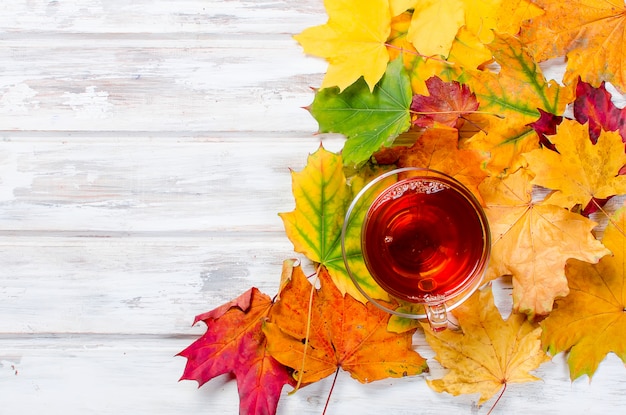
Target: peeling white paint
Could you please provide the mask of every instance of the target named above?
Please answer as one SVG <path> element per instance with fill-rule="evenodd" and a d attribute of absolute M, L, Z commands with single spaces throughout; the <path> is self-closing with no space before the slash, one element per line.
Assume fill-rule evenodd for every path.
<path fill-rule="evenodd" d="M 7 149 L 0 148 L 0 202 L 12 200 L 15 198 L 14 193 L 16 189 L 23 188 L 27 188 L 31 186 L 34 177 L 34 173 L 20 170 L 20 163 L 18 163 L 18 155 L 14 152 Z"/>
<path fill-rule="evenodd" d="M 8 87 L 0 98 L 0 113 L 15 114 L 25 114 L 32 110 L 39 109 L 39 100 L 32 99 L 39 93 L 24 83 L 20 83 Z"/>
<path fill-rule="evenodd" d="M 97 91 L 97 86 L 87 86 L 84 93 L 75 93 L 65 92 L 62 97 L 66 100 L 62 103 L 70 106 L 72 110 L 76 112 L 79 116 L 87 118 L 106 118 L 108 112 L 114 107 L 108 100 L 110 95 L 105 91 Z"/>

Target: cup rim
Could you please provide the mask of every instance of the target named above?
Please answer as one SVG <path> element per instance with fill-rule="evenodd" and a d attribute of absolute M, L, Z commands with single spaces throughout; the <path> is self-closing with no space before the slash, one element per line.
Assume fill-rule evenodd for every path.
<path fill-rule="evenodd" d="M 404 178 L 385 188 L 385 190 L 405 181 L 428 179 L 441 179 L 454 187 L 454 190 L 462 194 L 474 207 L 483 228 L 484 248 L 480 259 L 471 273 L 477 275 L 473 278 L 468 278 L 467 282 L 446 297 L 436 296 L 429 301 L 427 297 L 422 301 L 411 302 L 399 298 L 386 290 L 376 280 L 367 266 L 367 262 L 363 253 L 363 260 L 373 282 L 379 286 L 388 293 L 390 297 L 405 303 L 427 306 L 437 303 L 444 303 L 447 310 L 452 310 L 468 299 L 481 285 L 489 260 L 491 248 L 491 233 L 487 218 L 482 206 L 476 197 L 463 183 L 451 176 L 435 169 L 418 167 L 404 167 L 391 170 L 378 176 L 365 185 L 354 198 L 347 209 L 341 231 L 341 248 L 344 265 L 348 274 L 358 291 L 370 302 L 384 311 L 397 316 L 412 319 L 427 319 L 427 314 L 408 313 L 395 310 L 385 306 L 368 294 L 358 281 L 351 268 L 348 261 L 345 240 L 352 214 L 360 199 L 374 186 L 389 177 L 408 172 L 427 172 L 427 175 L 417 175 Z M 368 208 L 368 212 L 371 207 L 385 191 L 383 190 L 374 200 Z M 360 226 L 365 225 L 365 220 Z M 360 241 L 361 249 L 363 244 Z"/>

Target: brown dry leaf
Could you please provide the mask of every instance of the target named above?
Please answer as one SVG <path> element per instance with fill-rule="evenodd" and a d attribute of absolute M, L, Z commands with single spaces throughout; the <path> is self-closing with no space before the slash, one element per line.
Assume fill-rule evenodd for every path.
<path fill-rule="evenodd" d="M 435 359 L 450 370 L 443 378 L 427 381 L 430 387 L 438 392 L 447 392 L 454 395 L 480 393 L 479 405 L 485 402 L 507 385 L 513 383 L 521 383 L 540 380 L 529 373 L 549 359 L 541 347 L 540 340 L 541 329 L 528 321 L 525 314 L 513 313 L 504 321 L 495 305 L 490 286 L 477 292 L 453 312 L 459 323 L 461 331 L 448 330 L 436 333 L 425 326 L 426 339 L 436 353 Z"/>
<path fill-rule="evenodd" d="M 550 312 L 555 298 L 567 295 L 569 291 L 564 270 L 566 261 L 571 258 L 594 263 L 610 252 L 590 233 L 596 224 L 587 218 L 552 204 L 532 201 L 532 189 L 530 173 L 523 168 L 505 178 L 488 177 L 479 188 L 487 207 L 485 211 L 489 220 L 492 236 L 492 252 L 489 266 L 486 275 L 486 280 L 491 280 L 504 275 L 513 275 L 513 297 L 514 309 L 530 315 L 544 315 Z"/>

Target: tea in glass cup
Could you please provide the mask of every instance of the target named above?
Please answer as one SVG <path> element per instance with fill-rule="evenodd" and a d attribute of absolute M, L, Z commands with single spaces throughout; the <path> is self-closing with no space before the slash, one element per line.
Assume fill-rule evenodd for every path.
<path fill-rule="evenodd" d="M 452 309 L 469 297 L 480 284 L 487 264 L 490 250 L 490 233 L 486 217 L 480 204 L 472 193 L 462 183 L 447 175 L 430 169 L 404 168 L 385 173 L 372 181 L 359 193 L 348 210 L 344 224 L 344 231 L 355 203 L 362 197 L 374 198 L 367 211 L 361 229 L 361 252 L 366 266 L 375 282 L 391 296 L 403 302 L 423 305 L 424 314 L 413 314 L 399 313 L 381 306 L 387 311 L 409 318 L 427 318 L 433 330 L 443 330 L 447 325 L 447 311 Z M 381 190 L 375 195 L 368 194 L 377 183 L 393 175 L 407 176 Z M 363 291 L 354 277 L 344 255 L 348 272 L 367 299 L 382 306 Z"/>

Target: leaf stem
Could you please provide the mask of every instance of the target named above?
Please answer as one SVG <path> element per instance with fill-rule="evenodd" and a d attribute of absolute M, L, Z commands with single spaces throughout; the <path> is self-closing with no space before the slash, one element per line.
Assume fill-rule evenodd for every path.
<path fill-rule="evenodd" d="M 504 387 L 503 388 L 500 394 L 492 406 L 489 410 L 486 415 L 490 415 L 495 408 L 496 406 L 499 402 L 507 388 L 507 383 L 505 382 L 503 382 Z"/>
<path fill-rule="evenodd" d="M 310 290 L 308 309 L 306 330 L 303 353 L 301 367 L 299 372 L 297 384 L 294 388 L 289 394 L 292 394 L 298 391 L 301 386 L 304 370 L 305 365 L 308 346 L 310 334 L 312 313 L 312 307 L 313 295 L 315 291 L 315 287 L 317 283 L 319 277 L 319 273 L 321 268 L 321 264 L 318 264 L 315 275 L 315 278 L 311 285 L 311 292 Z"/>
<path fill-rule="evenodd" d="M 338 366 L 335 373 L 328 396 L 323 410 L 322 415 L 325 415 L 327 409 L 329 405 L 330 399 L 334 389 L 338 376 L 339 370 L 339 366 Z"/>
<path fill-rule="evenodd" d="M 419 111 L 409 110 L 409 113 L 419 115 L 425 115 L 448 114 L 479 114 L 490 115 L 496 117 L 500 119 L 505 119 L 504 116 L 493 112 L 483 111 L 471 111 L 459 110 L 437 111 Z"/>

